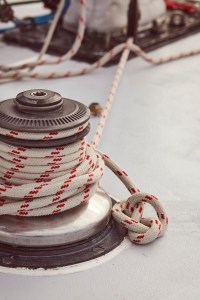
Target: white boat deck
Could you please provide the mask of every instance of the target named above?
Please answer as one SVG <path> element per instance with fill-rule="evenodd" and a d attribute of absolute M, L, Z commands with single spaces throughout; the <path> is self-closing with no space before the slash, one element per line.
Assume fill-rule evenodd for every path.
<path fill-rule="evenodd" d="M 143 246 L 132 245 L 127 241 L 112 253 L 102 258 L 74 267 L 69 267 L 64 270 L 57 271 L 57 276 L 47 277 L 50 273 L 41 271 L 34 277 L 24 275 L 0 274 L 0 300 L 32 300 L 53 299 L 64 300 L 68 299 L 95 300 L 129 300 L 134 299 L 143 300 L 150 299 L 159 300 L 200 299 L 200 194 L 199 190 L 200 174 L 200 81 L 199 77 L 200 65 L 200 55 L 159 66 L 150 66 L 139 58 L 131 60 L 128 63 L 100 144 L 100 150 L 108 154 L 123 167 L 136 182 L 141 190 L 157 195 L 164 205 L 169 217 L 169 228 L 167 233 L 164 237 L 149 245 Z M 54 80 L 25 80 L 1 85 L 0 100 L 13 97 L 21 91 L 36 88 L 42 88 L 54 90 L 66 97 L 78 100 L 86 104 L 93 102 L 100 102 L 103 106 L 112 81 L 116 67 L 101 69 L 82 77 Z M 165 55 L 182 50 L 200 47 L 200 33 L 191 37 L 153 52 L 152 56 Z M 26 49 L 12 47 L 0 44 L 1 62 L 10 63 L 20 59 L 30 58 L 36 54 Z M 113 174 L 107 172 L 100 184 L 111 194 L 123 200 L 128 194 Z M 79 68 L 83 64 L 71 61 L 55 67 L 59 70 Z M 91 138 L 98 120 L 92 119 L 92 127 Z M 53 66 L 39 68 L 43 70 L 52 70 Z"/>

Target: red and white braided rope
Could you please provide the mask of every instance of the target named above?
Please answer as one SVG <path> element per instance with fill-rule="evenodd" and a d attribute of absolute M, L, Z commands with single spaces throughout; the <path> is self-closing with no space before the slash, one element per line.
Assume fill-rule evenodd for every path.
<path fill-rule="evenodd" d="M 99 68 L 104 65 L 108 62 L 115 56 L 123 51 L 126 46 L 126 43 L 121 43 L 123 44 L 118 45 L 111 50 L 107 53 L 100 59 L 96 62 L 92 64 L 87 67 L 82 68 L 78 70 L 63 71 L 49 72 L 43 72 L 45 73 L 40 72 L 38 73 L 34 71 L 34 72 L 25 71 L 19 70 L 11 72 L 4 73 L 0 73 L 0 80 L 3 79 L 8 78 L 12 79 L 29 78 L 45 79 L 62 78 L 74 76 L 83 75 L 89 73 L 94 70 Z"/>
<path fill-rule="evenodd" d="M 38 148 L 18 147 L 1 142 L 0 151 L 0 176 L 2 184 L 0 187 L 0 193 L 1 197 L 0 202 L 1 209 L 0 214 L 10 214 L 26 216 L 39 216 L 57 213 L 76 206 L 86 201 L 95 193 L 97 184 L 102 174 L 104 165 L 103 160 L 100 155 L 96 155 L 90 146 L 86 144 L 85 139 L 81 139 L 76 143 L 65 146 L 39 149 Z M 7 137 L 18 139 L 41 140 L 58 139 L 70 136 L 82 131 L 88 125 L 86 124 L 78 128 L 66 131 L 43 133 L 29 133 L 14 131 L 10 131 L 0 127 L 1 134 Z"/>
<path fill-rule="evenodd" d="M 45 42 L 44 46 L 42 49 L 38 59 L 36 61 L 17 65 L 9 66 L 7 66 L 3 64 L 0 65 L 0 69 L 4 72 L 9 72 L 14 70 L 18 70 L 22 69 L 31 68 L 31 69 L 37 66 L 58 64 L 65 61 L 70 59 L 76 54 L 80 47 L 81 46 L 85 31 L 86 25 L 86 9 L 85 0 L 80 0 L 80 14 L 77 33 L 73 44 L 71 48 L 65 55 L 51 59 L 42 59 L 43 54 L 45 53 L 51 41 L 55 28 L 54 27 L 52 31 L 50 27 L 50 29 L 47 38 L 47 43 Z M 57 20 L 62 10 L 62 4 L 64 4 L 63 0 L 58 7 L 58 14 L 56 14 Z M 27 73 L 29 72 L 31 71 L 27 71 Z"/>
<path fill-rule="evenodd" d="M 145 244 L 151 242 L 165 233 L 168 223 L 168 219 L 162 206 L 156 197 L 145 193 L 141 193 L 130 179 L 127 173 L 120 168 L 106 155 L 102 154 L 95 150 L 99 142 L 116 92 L 130 51 L 129 48 L 125 47 L 112 86 L 92 144 L 93 146 L 87 144 L 85 139 L 81 139 L 76 143 L 66 146 L 44 149 L 36 149 L 24 147 L 18 147 L 6 144 L 2 142 L 0 146 L 0 178 L 2 183 L 0 186 L 0 214 L 8 214 L 20 216 L 38 216 L 59 213 L 71 208 L 85 203 L 96 191 L 100 178 L 102 177 L 105 165 L 123 182 L 131 194 L 128 200 L 115 204 L 112 211 L 114 218 L 125 227 L 128 229 L 130 239 L 133 243 L 140 244 Z M 78 128 L 66 131 L 43 133 L 29 133 L 21 132 L 0 128 L 1 134 L 11 139 L 48 140 L 57 139 L 73 135 L 85 129 L 87 124 Z M 151 204 L 157 213 L 158 218 L 143 218 L 144 203 Z M 130 38 L 126 44 L 133 43 Z"/>
<path fill-rule="evenodd" d="M 74 76 L 83 75 L 91 72 L 103 66 L 111 60 L 118 54 L 120 53 L 126 48 L 133 52 L 149 63 L 157 65 L 169 62 L 187 57 L 195 55 L 200 54 L 200 49 L 191 50 L 164 57 L 155 58 L 144 52 L 140 47 L 133 43 L 123 43 L 116 46 L 104 55 L 104 56 L 94 63 L 86 67 L 76 70 L 59 71 L 51 72 L 34 72 L 19 70 L 13 71 L 9 71 L 10 66 L 6 68 L 8 72 L 0 72 L 0 82 L 4 83 L 4 79 L 15 79 L 28 78 L 45 79 L 64 78 Z M 60 57 L 57 61 L 57 63 L 63 61 Z M 24 68 L 28 66 L 27 64 L 24 64 L 23 67 Z M 40 65 L 44 63 L 41 62 Z"/>
<path fill-rule="evenodd" d="M 103 155 L 106 165 L 109 169 L 113 171 L 124 184 L 132 195 L 128 199 L 128 200 L 115 204 L 112 211 L 113 217 L 122 225 L 128 229 L 128 234 L 130 239 L 133 243 L 140 244 L 145 244 L 151 242 L 157 238 L 163 235 L 167 229 L 168 223 L 168 219 L 164 210 L 161 204 L 155 196 L 140 192 L 133 182 L 129 178 L 127 173 L 122 170 L 107 155 Z M 121 56 L 119 64 L 108 96 L 95 133 L 92 144 L 95 149 L 98 145 L 105 127 L 107 118 L 108 118 L 115 96 L 121 80 L 130 51 L 130 47 L 133 43 L 133 39 L 129 38 Z M 143 218 L 144 204 L 148 202 L 155 210 L 157 214 L 158 218 Z"/>
<path fill-rule="evenodd" d="M 105 165 L 114 172 L 125 185 L 132 195 L 127 201 L 115 205 L 113 209 L 113 215 L 116 220 L 129 229 L 129 236 L 134 243 L 147 243 L 162 235 L 166 230 L 168 221 L 165 213 L 159 201 L 153 196 L 147 194 L 141 193 L 131 181 L 126 173 L 122 170 L 107 156 L 99 153 L 83 139 L 71 145 L 42 149 L 14 146 L 1 142 L 0 149 L 0 215 L 7 214 L 21 216 L 39 216 L 59 213 L 85 203 L 95 192 L 98 186 L 98 183 L 103 174 Z M 143 205 L 146 201 L 154 207 L 158 215 L 158 219 L 142 219 Z M 27 133 L 13 131 L 7 132 L 7 130 L 0 128 L 2 134 L 8 137 L 27 138 Z M 39 134 L 35 134 L 29 135 L 29 139 L 38 135 L 38 140 L 46 140 L 47 133 Z M 53 139 L 62 138 L 64 132 L 54 132 Z"/>
<path fill-rule="evenodd" d="M 166 63 L 170 62 L 195 55 L 200 54 L 200 49 L 194 49 L 177 53 L 164 57 L 159 57 L 157 58 L 150 55 L 144 52 L 140 47 L 133 43 L 129 45 L 131 51 L 133 52 L 147 62 L 153 64 L 157 65 Z"/>
<path fill-rule="evenodd" d="M 102 114 L 101 114 L 99 122 L 96 129 L 92 143 L 92 144 L 95 149 L 98 145 L 102 135 L 104 127 L 110 112 L 114 98 L 116 93 L 123 74 L 123 73 L 130 51 L 129 47 L 133 40 L 131 37 L 127 42 L 125 49 L 124 49 L 122 54 L 120 60 L 114 79 L 105 104 Z"/>
<path fill-rule="evenodd" d="M 141 193 L 140 191 L 132 181 L 129 177 L 127 173 L 124 171 L 107 156 L 103 155 L 105 162 L 106 166 L 120 179 L 129 191 L 131 195 L 126 201 L 121 201 L 114 205 L 112 210 L 112 214 L 116 221 L 128 229 L 128 234 L 131 241 L 136 244 L 146 244 L 151 242 L 165 234 L 168 226 L 168 218 L 162 205 L 156 197 L 152 195 L 145 193 Z M 157 218 L 143 218 L 144 207 L 147 202 L 153 207 L 157 214 Z"/>
<path fill-rule="evenodd" d="M 65 0 L 60 0 L 59 4 L 58 4 L 56 12 L 53 20 L 50 26 L 49 27 L 45 40 L 44 44 L 43 45 L 37 58 L 36 63 L 40 61 L 43 57 L 45 53 L 46 53 L 51 42 L 56 29 L 60 18 L 65 5 Z M 31 66 L 30 70 L 33 70 L 35 67 L 36 66 L 32 67 Z M 18 69 L 21 68 L 18 64 Z"/>

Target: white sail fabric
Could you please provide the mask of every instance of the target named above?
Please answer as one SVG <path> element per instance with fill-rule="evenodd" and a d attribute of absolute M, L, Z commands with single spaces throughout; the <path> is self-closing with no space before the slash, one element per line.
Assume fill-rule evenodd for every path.
<path fill-rule="evenodd" d="M 88 31 L 93 31 L 101 33 L 103 32 L 110 33 L 126 28 L 127 22 L 127 14 L 130 0 L 100 0 L 102 1 L 94 0 L 87 0 L 86 5 L 87 13 L 87 17 L 86 26 Z M 164 0 L 139 0 L 140 18 L 139 25 L 142 27 L 149 24 L 151 25 L 152 21 L 165 15 L 166 9 Z M 73 0 L 69 9 L 66 14 L 64 18 L 64 28 L 75 31 L 77 27 L 79 16 L 79 0 Z"/>

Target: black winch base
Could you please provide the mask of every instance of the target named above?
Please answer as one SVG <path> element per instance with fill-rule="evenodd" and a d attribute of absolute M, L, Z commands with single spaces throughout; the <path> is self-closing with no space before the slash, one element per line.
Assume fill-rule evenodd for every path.
<path fill-rule="evenodd" d="M 127 230 L 119 224 L 112 218 L 103 231 L 97 235 L 91 238 L 81 242 L 69 245 L 65 245 L 53 247 L 30 247 L 32 248 L 24 247 L 18 247 L 4 244 L 0 244 L 0 266 L 10 268 L 18 268 L 39 269 L 37 268 L 49 269 L 63 267 L 80 263 L 94 259 L 104 255 L 119 246 L 124 239 L 127 233 Z"/>

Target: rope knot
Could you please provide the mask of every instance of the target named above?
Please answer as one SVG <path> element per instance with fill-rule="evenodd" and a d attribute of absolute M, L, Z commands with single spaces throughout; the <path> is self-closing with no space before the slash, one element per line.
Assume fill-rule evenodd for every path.
<path fill-rule="evenodd" d="M 167 229 L 168 223 L 168 219 L 162 206 L 158 199 L 154 196 L 146 193 L 137 192 L 133 194 L 125 201 L 115 204 L 112 211 L 113 213 L 113 217 L 120 223 L 128 229 L 128 234 L 131 241 L 136 244 L 145 244 L 149 243 L 153 241 L 157 238 L 163 235 Z M 157 214 L 158 218 L 143 218 L 144 209 L 145 203 L 149 203 L 155 210 Z"/>

